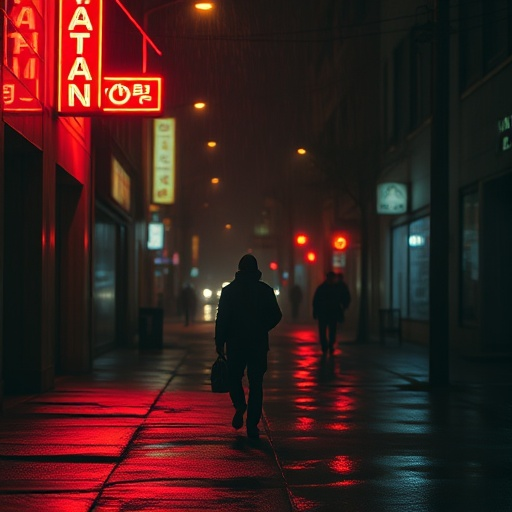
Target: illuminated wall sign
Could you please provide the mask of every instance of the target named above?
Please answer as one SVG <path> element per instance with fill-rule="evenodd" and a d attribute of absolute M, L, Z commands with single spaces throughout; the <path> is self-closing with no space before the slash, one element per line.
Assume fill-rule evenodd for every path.
<path fill-rule="evenodd" d="M 508 116 L 498 121 L 498 134 L 499 140 L 498 145 L 498 149 L 501 153 L 512 149 L 512 116 Z"/>
<path fill-rule="evenodd" d="M 44 25 L 40 0 L 8 0 L 5 4 L 4 34 L 3 43 L 4 48 L 3 73 L 2 100 L 4 110 L 8 112 L 40 112 L 42 108 L 42 92 L 43 75 Z"/>
<path fill-rule="evenodd" d="M 104 76 L 102 57 L 103 33 L 103 0 L 59 0 L 59 39 L 58 43 L 59 61 L 57 110 L 62 115 L 75 115 L 84 116 L 102 113 L 114 114 L 119 113 L 127 113 L 160 114 L 162 107 L 162 77 L 146 76 L 136 76 L 112 77 Z"/>
<path fill-rule="evenodd" d="M 150 250 L 162 250 L 164 246 L 164 224 L 157 222 L 152 222 L 148 224 L 148 235 L 147 248 Z"/>
<path fill-rule="evenodd" d="M 59 35 L 58 98 L 58 111 L 62 114 L 79 115 L 77 114 L 89 115 L 99 111 L 101 104 L 102 56 L 103 0 L 60 0 L 59 5 Z"/>
<path fill-rule="evenodd" d="M 131 203 L 131 179 L 125 170 L 117 160 L 112 156 L 111 173 L 111 190 L 112 196 L 118 204 L 122 206 L 126 211 L 130 211 Z"/>
<path fill-rule="evenodd" d="M 175 199 L 175 121 L 172 117 L 153 120 L 153 145 L 153 185 L 152 202 L 156 204 L 173 204 Z"/>
<path fill-rule="evenodd" d="M 346 266 L 346 252 L 338 251 L 334 251 L 332 257 L 332 265 L 333 269 L 338 269 L 345 268 Z"/>
<path fill-rule="evenodd" d="M 162 81 L 160 77 L 145 77 L 104 77 L 103 82 L 104 89 L 103 106 L 103 112 L 129 112 L 133 113 L 142 112 L 155 112 L 159 113 L 161 110 L 161 83 Z"/>
<path fill-rule="evenodd" d="M 377 186 L 377 213 L 382 214 L 401 214 L 407 212 L 407 185 L 400 183 L 382 183 Z"/>

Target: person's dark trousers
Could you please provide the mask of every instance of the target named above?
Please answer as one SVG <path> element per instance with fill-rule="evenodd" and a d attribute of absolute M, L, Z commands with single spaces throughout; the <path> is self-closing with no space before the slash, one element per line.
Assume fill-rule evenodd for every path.
<path fill-rule="evenodd" d="M 248 352 L 244 353 L 235 353 L 228 351 L 227 355 L 230 386 L 230 396 L 235 409 L 245 411 L 247 408 L 247 427 L 255 426 L 259 423 L 262 414 L 263 396 L 263 377 L 267 368 L 267 353 L 260 351 L 252 354 Z M 246 402 L 245 394 L 242 382 L 245 370 L 247 367 L 247 375 L 249 383 L 249 392 L 248 401 Z"/>
<path fill-rule="evenodd" d="M 324 354 L 328 349 L 332 351 L 334 347 L 336 340 L 337 323 L 337 319 L 319 318 L 318 323 L 320 343 Z"/>

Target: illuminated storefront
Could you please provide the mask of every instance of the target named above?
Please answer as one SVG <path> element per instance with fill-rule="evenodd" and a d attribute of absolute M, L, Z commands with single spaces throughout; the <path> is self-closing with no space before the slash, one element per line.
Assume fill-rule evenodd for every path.
<path fill-rule="evenodd" d="M 135 342 L 137 328 L 137 264 L 135 247 L 144 243 L 144 194 L 150 192 L 144 188 L 142 147 L 131 142 L 143 140 L 143 116 L 159 115 L 162 109 L 162 78 L 140 73 L 140 65 L 132 63 L 140 48 L 140 27 L 136 27 L 117 2 L 69 0 L 6 0 L 1 4 L 0 15 L 3 28 L 1 69 L 0 172 L 1 209 L 0 221 L 5 227 L 0 233 L 0 276 L 3 287 L 1 334 L 0 401 L 3 393 L 37 392 L 52 387 L 56 374 L 87 371 L 95 354 L 115 344 Z M 122 70 L 112 67 L 112 50 L 120 43 L 108 38 L 111 32 L 105 23 L 126 23 L 126 31 L 134 35 L 123 45 L 130 57 Z M 121 121 L 128 114 L 131 122 Z"/>

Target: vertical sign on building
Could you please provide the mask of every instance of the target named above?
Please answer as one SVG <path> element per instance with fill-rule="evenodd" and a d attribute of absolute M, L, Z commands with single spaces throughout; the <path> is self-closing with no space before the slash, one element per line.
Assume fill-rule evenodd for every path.
<path fill-rule="evenodd" d="M 2 43 L 4 48 L 3 75 L 2 97 L 4 110 L 8 112 L 38 112 L 42 110 L 43 85 L 44 32 L 43 34 L 44 22 L 42 16 L 42 5 L 40 0 L 10 0 L 5 3 L 4 34 Z"/>
<path fill-rule="evenodd" d="M 101 105 L 102 85 L 102 32 L 103 0 L 59 0 L 59 47 L 58 52 L 60 60 L 58 67 L 58 110 L 61 114 L 74 115 L 89 115 L 99 110 Z"/>
<path fill-rule="evenodd" d="M 171 118 L 162 118 L 153 120 L 153 138 L 154 142 L 153 155 L 153 187 L 152 202 L 156 204 L 173 204 L 175 199 L 175 119 Z"/>

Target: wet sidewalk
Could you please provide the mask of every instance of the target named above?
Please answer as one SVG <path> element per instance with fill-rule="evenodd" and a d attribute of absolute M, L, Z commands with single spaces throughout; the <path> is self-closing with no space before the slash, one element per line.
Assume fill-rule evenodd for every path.
<path fill-rule="evenodd" d="M 428 391 L 428 351 L 412 345 L 355 345 L 344 334 L 334 357 L 321 357 L 313 324 L 291 325 L 284 322 L 272 333 L 269 369 L 265 381 L 265 417 L 260 441 L 248 441 L 243 430 L 235 432 L 230 425 L 232 410 L 227 396 L 210 393 L 209 372 L 215 355 L 211 322 L 192 325 L 166 324 L 165 349 L 153 351 L 118 350 L 96 359 L 92 375 L 59 379 L 55 390 L 10 406 L 0 418 L 0 511 L 61 512 L 179 511 L 253 511 L 469 512 L 512 511 L 512 363 L 505 360 L 482 362 L 456 360 L 452 366 L 452 388 L 441 392 Z"/>
<path fill-rule="evenodd" d="M 197 358 L 191 343 L 184 343 L 184 348 L 172 347 L 157 351 L 118 350 L 97 359 L 91 377 L 60 379 L 55 391 L 31 398 L 8 409 L 0 419 L 0 512 L 75 512 L 152 511 L 291 510 L 285 483 L 267 438 L 250 442 L 243 431 L 235 432 L 231 426 L 232 409 L 227 395 L 212 394 L 207 384 L 214 351 Z"/>

